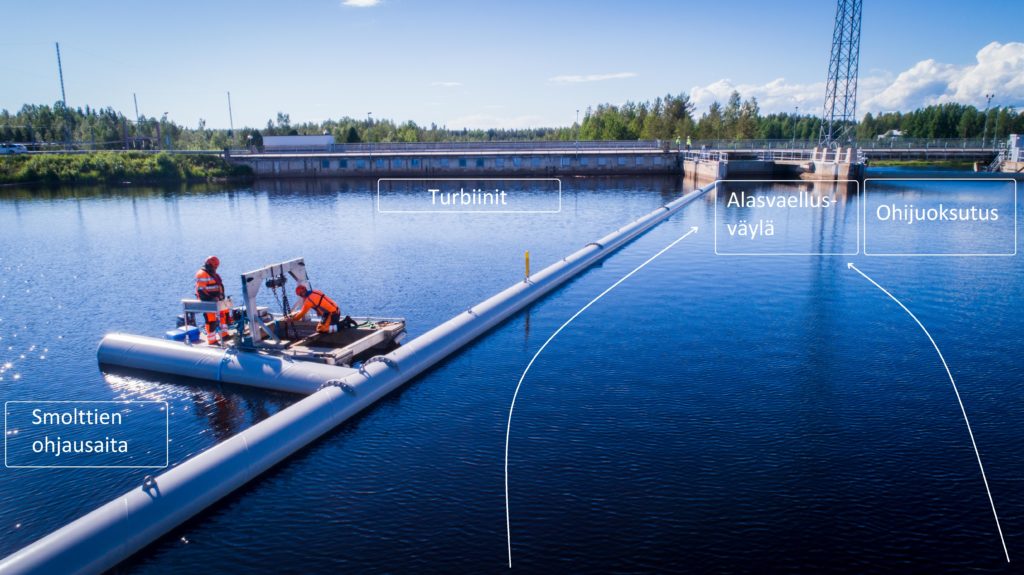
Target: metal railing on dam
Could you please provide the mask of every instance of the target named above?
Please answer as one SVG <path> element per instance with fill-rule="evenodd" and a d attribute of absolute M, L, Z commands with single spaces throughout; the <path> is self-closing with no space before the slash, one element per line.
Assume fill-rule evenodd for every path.
<path fill-rule="evenodd" d="M 501 150 L 467 147 L 457 150 L 432 150 L 403 147 L 385 151 L 376 147 L 369 151 L 333 151 L 248 154 L 230 156 L 230 162 L 248 166 L 257 177 L 412 177 L 467 176 L 474 177 L 497 176 L 503 177 L 540 176 L 680 174 L 682 161 L 678 152 L 634 147 L 625 149 L 607 148 L 522 148 Z"/>
<path fill-rule="evenodd" d="M 815 140 L 783 138 L 779 139 L 691 139 L 688 146 L 684 140 L 556 140 L 423 142 L 383 142 L 339 143 L 328 146 L 270 149 L 258 147 L 228 147 L 228 155 L 273 154 L 368 153 L 495 152 L 557 152 L 590 153 L 604 151 L 646 151 L 650 152 L 804 150 L 813 150 L 819 143 Z M 927 151 L 954 150 L 997 153 L 1008 148 L 1004 140 L 952 138 L 948 139 L 924 138 L 859 139 L 850 145 L 860 150 Z M 203 155 L 209 154 L 220 155 L 225 153 L 225 149 L 204 149 L 200 150 L 167 148 L 139 149 L 115 149 L 105 146 L 100 148 L 89 142 L 37 142 L 25 144 L 31 153 L 85 153 L 102 150 L 119 152 L 188 154 Z"/>
<path fill-rule="evenodd" d="M 600 151 L 660 151 L 664 152 L 715 151 L 806 150 L 812 150 L 819 145 L 816 140 L 776 139 L 755 139 L 735 140 L 721 139 L 691 140 L 689 145 L 681 140 L 560 140 L 445 142 L 400 142 L 340 143 L 325 147 L 307 148 L 300 147 L 252 149 L 232 149 L 231 154 L 272 153 L 403 153 L 462 152 L 466 153 L 485 152 L 570 152 L 590 153 Z M 875 139 L 859 140 L 852 143 L 853 147 L 863 150 L 937 150 L 990 151 L 994 153 L 1005 148 L 1005 142 L 979 139 L 925 139 L 891 138 L 883 140 Z"/>
<path fill-rule="evenodd" d="M 428 151 L 451 152 L 474 151 L 534 151 L 555 150 L 559 151 L 574 150 L 664 150 L 675 148 L 666 142 L 655 140 L 618 141 L 540 141 L 492 141 L 470 142 L 403 142 L 381 143 L 354 143 L 336 144 L 331 147 L 331 151 L 345 153 L 374 152 L 413 152 Z"/>

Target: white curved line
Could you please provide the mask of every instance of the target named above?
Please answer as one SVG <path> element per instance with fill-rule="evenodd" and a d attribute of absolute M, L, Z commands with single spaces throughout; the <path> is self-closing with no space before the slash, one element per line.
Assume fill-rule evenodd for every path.
<path fill-rule="evenodd" d="M 962 400 L 951 372 L 945 359 L 936 343 L 926 328 L 910 310 L 898 299 L 859 269 L 852 263 L 848 263 L 848 268 L 855 271 L 879 289 L 895 302 L 913 319 L 926 335 L 937 353 L 943 365 L 951 383 L 962 413 L 977 460 L 983 481 L 986 490 L 997 529 L 1007 562 L 1009 563 L 1010 559 L 996 509 L 976 442 Z"/>
<path fill-rule="evenodd" d="M 509 412 L 506 434 L 504 467 L 506 524 L 509 568 L 512 566 L 508 480 L 508 455 L 511 420 L 516 400 L 521 386 L 527 374 L 537 358 L 557 335 L 575 319 L 604 296 L 644 267 L 693 233 L 697 232 L 698 228 L 694 226 L 685 234 L 675 240 L 632 270 L 594 298 L 566 321 L 550 336 L 532 357 L 521 376 L 516 386 Z"/>

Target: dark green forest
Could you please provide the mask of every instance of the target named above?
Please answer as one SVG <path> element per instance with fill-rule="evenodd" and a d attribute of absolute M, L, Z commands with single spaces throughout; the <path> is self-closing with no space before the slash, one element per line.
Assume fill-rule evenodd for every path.
<path fill-rule="evenodd" d="M 202 119 L 192 128 L 163 117 L 141 117 L 135 122 L 113 108 L 66 108 L 59 101 L 52 106 L 29 104 L 14 112 L 0 110 L 0 142 L 26 143 L 33 149 L 61 149 L 71 142 L 78 149 L 209 149 L 238 148 L 261 144 L 263 135 L 332 134 L 338 142 L 421 142 L 543 140 L 666 140 L 690 138 L 695 141 L 764 139 L 769 140 L 815 140 L 818 135 L 820 120 L 814 116 L 783 113 L 762 114 L 756 98 L 743 99 L 737 91 L 723 104 L 715 102 L 698 118 L 688 94 L 669 95 L 642 102 L 627 102 L 623 105 L 601 104 L 586 110 L 580 125 L 518 129 L 463 129 L 436 125 L 422 126 L 410 121 L 400 123 L 387 119 L 357 119 L 347 116 L 318 123 L 292 123 L 289 114 L 281 112 L 261 127 L 249 127 L 233 131 L 208 128 Z M 986 112 L 969 105 L 946 103 L 912 111 L 865 115 L 856 128 L 856 138 L 866 141 L 899 129 L 904 138 L 927 139 L 981 138 L 985 132 L 990 140 L 1014 133 L 1024 133 L 1024 115 L 1009 107 L 994 107 Z"/>

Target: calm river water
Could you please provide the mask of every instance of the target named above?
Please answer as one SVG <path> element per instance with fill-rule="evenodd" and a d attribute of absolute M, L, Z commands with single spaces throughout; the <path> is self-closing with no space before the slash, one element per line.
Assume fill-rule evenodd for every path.
<path fill-rule="evenodd" d="M 715 195 L 709 194 L 630 245 L 120 566 L 127 573 L 236 572 L 503 572 L 507 570 L 503 461 L 506 421 L 514 387 L 529 359 L 552 332 L 593 297 L 695 225 L 700 228 L 586 311 L 547 348 L 523 383 L 512 422 L 509 475 L 514 567 L 524 572 L 931 572 L 957 570 L 1009 572 L 959 406 L 938 356 L 920 329 L 893 301 L 846 265 L 851 261 L 915 312 L 940 346 L 956 379 L 980 449 L 1011 557 L 1024 561 L 1024 317 L 1024 264 L 1019 257 L 726 256 L 714 254 Z M 407 317 L 411 338 L 521 279 L 525 249 L 536 271 L 690 188 L 674 179 L 564 179 L 562 212 L 551 214 L 377 214 L 373 182 L 259 182 L 245 188 L 0 190 L 0 400 L 163 400 L 169 403 L 172 466 L 295 402 L 298 397 L 136 372 L 100 372 L 95 345 L 109 330 L 158 335 L 170 327 L 201 260 L 217 253 L 230 291 L 236 292 L 239 272 L 302 255 L 316 284 L 335 296 L 347 313 Z M 0 473 L 0 555 L 7 555 L 140 483 L 147 470 L 3 469 Z M 850 194 L 828 221 L 790 221 L 779 247 L 798 252 L 857 250 L 859 197 Z M 952 248 L 992 247 L 994 240 L 983 233 L 912 240 Z M 912 198 L 920 206 L 978 193 L 968 182 Z M 965 175 L 875 169 L 875 177 Z M 897 190 L 886 192 L 902 206 L 907 197 Z"/>

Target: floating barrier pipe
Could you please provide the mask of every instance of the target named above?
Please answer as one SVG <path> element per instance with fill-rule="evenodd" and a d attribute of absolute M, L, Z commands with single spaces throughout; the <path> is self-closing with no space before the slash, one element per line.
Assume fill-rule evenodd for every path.
<path fill-rule="evenodd" d="M 315 371 L 328 386 L 140 486 L 0 561 L 0 575 L 31 573 L 100 573 L 115 565 L 336 426 L 608 254 L 638 236 L 713 187 L 707 186 L 684 196 L 614 232 L 451 319 L 377 361 L 367 361 L 361 371 L 329 366 Z M 132 365 L 197 377 L 215 374 L 214 362 L 224 362 L 223 354 L 187 356 L 195 364 L 186 369 L 177 361 L 150 358 Z M 121 336 L 105 351 L 102 345 L 99 355 L 130 352 L 132 339 Z M 307 381 L 299 365 L 276 372 L 281 381 Z M 245 371 L 247 380 L 257 378 L 256 372 Z M 198 351 L 202 348 L 179 345 L 182 349 Z M 219 380 L 230 371 L 221 370 Z"/>
<path fill-rule="evenodd" d="M 200 345 L 192 346 L 174 341 L 145 336 L 115 333 L 106 335 L 99 345 L 97 356 L 100 363 L 203 379 L 253 386 L 308 395 L 323 387 L 324 382 L 356 373 L 355 369 L 259 353 L 239 352 L 235 350 Z"/>

